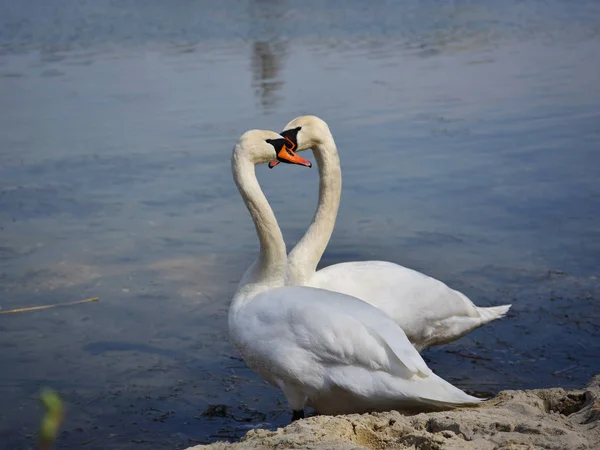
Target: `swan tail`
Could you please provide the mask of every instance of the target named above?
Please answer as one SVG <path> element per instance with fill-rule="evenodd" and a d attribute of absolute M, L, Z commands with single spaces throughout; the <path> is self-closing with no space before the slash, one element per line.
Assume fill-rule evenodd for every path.
<path fill-rule="evenodd" d="M 490 307 L 478 307 L 477 311 L 480 317 L 482 325 L 490 322 L 494 320 L 499 319 L 505 316 L 511 307 L 513 305 L 509 304 L 505 305 Z"/>
<path fill-rule="evenodd" d="M 475 405 L 488 399 L 483 399 L 472 396 L 466 393 L 440 377 L 432 373 L 427 382 L 423 384 L 423 394 L 419 396 L 423 402 L 440 409 L 453 408 L 461 406 Z"/>
<path fill-rule="evenodd" d="M 471 316 L 452 316 L 446 319 L 439 321 L 436 325 L 436 332 L 433 339 L 427 341 L 415 343 L 415 347 L 420 352 L 425 348 L 435 345 L 439 345 L 446 344 L 462 337 L 474 330 L 494 320 L 504 317 L 512 305 L 507 305 L 488 307 L 477 307 L 473 305 L 477 314 L 475 317 Z"/>

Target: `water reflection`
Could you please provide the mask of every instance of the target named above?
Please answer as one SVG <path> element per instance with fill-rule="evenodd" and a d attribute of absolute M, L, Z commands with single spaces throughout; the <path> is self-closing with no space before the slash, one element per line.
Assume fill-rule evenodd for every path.
<path fill-rule="evenodd" d="M 263 41 L 255 41 L 252 46 L 252 64 L 253 84 L 257 98 L 266 112 L 271 112 L 277 104 L 279 99 L 278 92 L 285 83 L 279 74 L 283 65 L 285 54 L 285 45 L 283 42 Z"/>
<path fill-rule="evenodd" d="M 280 37 L 285 27 L 285 2 L 278 0 L 254 0 L 250 5 L 250 18 L 251 24 L 260 24 L 262 38 L 253 40 L 251 48 L 251 70 L 255 94 L 264 112 L 273 112 L 280 98 L 278 93 L 285 83 L 282 74 L 287 51 L 287 43 Z"/>

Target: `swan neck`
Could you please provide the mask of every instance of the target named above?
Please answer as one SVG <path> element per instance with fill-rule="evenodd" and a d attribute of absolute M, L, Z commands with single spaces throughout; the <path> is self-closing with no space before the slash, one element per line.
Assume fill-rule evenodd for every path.
<path fill-rule="evenodd" d="M 283 285 L 283 281 L 286 261 L 286 249 L 284 240 L 279 226 L 273 211 L 268 202 L 256 178 L 255 165 L 249 160 L 238 155 L 234 155 L 232 159 L 232 171 L 235 182 L 254 223 L 259 240 L 260 248 L 258 258 L 245 273 L 240 282 L 232 306 L 232 310 L 240 306 L 260 292 Z"/>
<path fill-rule="evenodd" d="M 334 229 L 340 201 L 342 185 L 341 168 L 337 148 L 331 133 L 327 132 L 325 136 L 321 136 L 323 140 L 317 145 L 313 146 L 313 152 L 318 165 L 320 179 L 319 184 L 319 195 L 318 206 L 312 221 L 306 233 L 290 253 L 288 260 L 288 264 L 286 276 L 286 284 L 295 285 L 302 285 L 307 284 L 316 271 L 317 266 L 328 244 Z"/>

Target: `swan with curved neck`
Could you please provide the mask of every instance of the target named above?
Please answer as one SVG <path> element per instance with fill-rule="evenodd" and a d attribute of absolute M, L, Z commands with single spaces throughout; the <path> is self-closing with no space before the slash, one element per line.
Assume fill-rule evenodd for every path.
<path fill-rule="evenodd" d="M 396 409 L 440 409 L 479 403 L 480 399 L 470 396 L 433 373 L 396 323 L 380 310 L 354 297 L 321 289 L 301 286 L 284 286 L 286 259 L 285 244 L 275 216 L 257 181 L 254 165 L 271 161 L 277 154 L 278 159 L 296 164 L 311 165 L 282 144 L 284 139 L 272 132 L 253 130 L 243 134 L 232 151 L 232 171 L 235 182 L 255 225 L 260 245 L 259 257 L 244 274 L 230 306 L 228 321 L 231 340 L 251 369 L 269 383 L 282 390 L 294 413 L 292 419 L 302 418 L 305 405 L 325 414 L 350 413 Z"/>
<path fill-rule="evenodd" d="M 286 140 L 276 133 L 262 130 L 250 130 L 242 135 L 235 147 L 232 156 L 232 172 L 234 180 L 250 214 L 254 223 L 259 240 L 260 248 L 259 257 L 245 273 L 239 285 L 238 300 L 257 293 L 270 287 L 281 285 L 286 262 L 286 246 L 275 216 L 268 202 L 261 189 L 255 174 L 255 166 L 264 162 L 265 156 L 272 156 L 275 151 L 277 160 L 311 167 L 311 163 L 304 159 L 288 151 L 285 146 Z"/>
<path fill-rule="evenodd" d="M 289 254 L 286 272 L 286 285 L 302 285 L 326 289 L 358 297 L 385 312 L 399 324 L 419 351 L 431 346 L 448 343 L 493 320 L 503 317 L 512 305 L 489 307 L 478 307 L 462 293 L 452 289 L 440 281 L 408 268 L 390 262 L 380 261 L 359 261 L 336 264 L 317 271 L 317 266 L 327 246 L 335 225 L 340 200 L 342 184 L 340 164 L 337 147 L 326 122 L 315 116 L 301 116 L 288 123 L 281 135 L 285 137 L 294 151 L 312 149 L 318 164 L 320 178 L 318 206 L 312 222 L 305 234 Z M 278 162 L 271 162 L 268 167 L 274 167 Z"/>

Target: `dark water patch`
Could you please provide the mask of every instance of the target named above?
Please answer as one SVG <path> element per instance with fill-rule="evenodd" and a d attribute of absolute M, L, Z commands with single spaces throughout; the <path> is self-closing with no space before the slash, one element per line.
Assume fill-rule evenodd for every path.
<path fill-rule="evenodd" d="M 110 342 L 93 342 L 85 345 L 83 349 L 87 352 L 89 352 L 94 355 L 104 354 L 108 352 L 139 352 L 172 357 L 182 355 L 172 350 L 162 349 L 158 347 L 145 344 L 138 344 L 127 342 L 108 341 Z"/>
<path fill-rule="evenodd" d="M 36 246 L 29 246 L 17 248 L 13 246 L 9 246 L 3 245 L 5 246 L 0 246 L 0 260 L 9 260 L 21 257 L 26 256 L 32 255 L 36 250 Z"/>
<path fill-rule="evenodd" d="M 41 217 L 59 216 L 65 214 L 79 217 L 96 215 L 103 211 L 105 205 L 99 202 L 81 198 L 73 192 L 71 187 L 56 185 L 48 185 L 44 186 L 18 186 L 14 189 L 2 192 L 0 196 L 0 208 L 14 220 L 26 220 Z"/>

